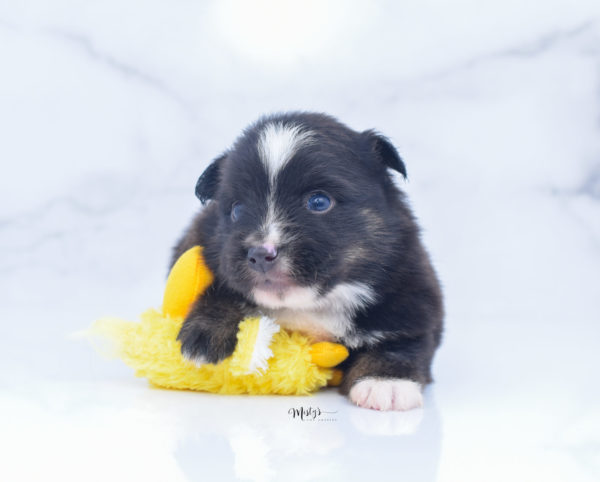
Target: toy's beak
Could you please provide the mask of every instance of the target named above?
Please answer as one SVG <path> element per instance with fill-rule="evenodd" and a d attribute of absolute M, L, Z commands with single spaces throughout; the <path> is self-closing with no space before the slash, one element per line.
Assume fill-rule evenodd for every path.
<path fill-rule="evenodd" d="M 311 357 L 312 361 L 317 365 L 321 367 L 328 368 L 334 367 L 346 359 L 350 355 L 346 347 L 340 344 L 325 342 L 320 342 L 312 345 L 310 349 Z"/>
<path fill-rule="evenodd" d="M 310 352 L 312 361 L 317 365 L 324 368 L 330 368 L 337 365 L 346 359 L 350 355 L 346 347 L 340 344 L 325 342 L 319 342 L 311 345 Z M 338 386 L 341 384 L 343 377 L 343 372 L 337 368 L 331 371 L 331 377 L 328 381 L 327 386 Z"/>

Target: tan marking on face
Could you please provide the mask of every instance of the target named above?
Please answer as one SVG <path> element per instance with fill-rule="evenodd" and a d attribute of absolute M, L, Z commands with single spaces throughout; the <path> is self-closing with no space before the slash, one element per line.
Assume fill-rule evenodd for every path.
<path fill-rule="evenodd" d="M 364 220 L 368 229 L 372 233 L 378 233 L 387 231 L 384 220 L 377 212 L 370 208 L 364 208 L 359 211 Z"/>
<path fill-rule="evenodd" d="M 355 264 L 365 259 L 367 255 L 367 250 L 361 246 L 354 246 L 347 249 L 344 254 L 344 262 L 350 267 Z"/>

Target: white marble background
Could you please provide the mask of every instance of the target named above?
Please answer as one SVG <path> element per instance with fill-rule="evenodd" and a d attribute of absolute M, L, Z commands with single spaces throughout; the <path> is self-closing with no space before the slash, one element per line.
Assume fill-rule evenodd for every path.
<path fill-rule="evenodd" d="M 580 1 L 328 2 L 240 1 L 7 1 L 0 2 L 0 447 L 2 480 L 121 480 L 367 480 L 498 480 L 591 481 L 600 479 L 600 354 L 600 13 L 599 0 Z M 331 390 L 310 399 L 271 397 L 247 399 L 153 390 L 117 362 L 100 359 L 86 343 L 68 337 L 102 315 L 134 316 L 160 301 L 170 248 L 198 205 L 193 192 L 196 179 L 210 160 L 226 148 L 244 126 L 263 113 L 292 109 L 326 111 L 357 129 L 376 128 L 393 139 L 406 161 L 410 179 L 406 186 L 445 288 L 448 314 L 446 338 L 435 364 L 436 383 L 427 391 L 425 411 L 406 416 L 357 410 Z M 338 422 L 302 425 L 288 420 L 287 408 L 306 403 L 339 410 Z"/>

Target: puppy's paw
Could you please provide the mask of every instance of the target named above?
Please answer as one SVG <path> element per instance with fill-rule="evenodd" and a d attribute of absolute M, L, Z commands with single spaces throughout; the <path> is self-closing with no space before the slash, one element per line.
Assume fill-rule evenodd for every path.
<path fill-rule="evenodd" d="M 204 355 L 194 355 L 193 353 L 189 352 L 184 352 L 182 349 L 182 354 L 183 358 L 194 365 L 199 368 L 208 363 L 209 363 Z"/>
<path fill-rule="evenodd" d="M 384 378 L 364 378 L 354 384 L 349 393 L 350 400 L 361 407 L 384 411 L 391 410 L 395 410 L 404 411 L 423 406 L 423 399 L 420 384 L 411 380 L 406 379 Z"/>
<path fill-rule="evenodd" d="M 197 333 L 193 337 L 189 332 L 184 334 L 181 331 L 177 340 L 181 341 L 181 353 L 184 359 L 199 367 L 209 362 L 207 356 L 208 347 L 207 344 L 207 337 L 200 335 L 202 334 Z"/>
<path fill-rule="evenodd" d="M 184 358 L 198 366 L 201 366 L 208 363 L 215 364 L 223 360 L 232 354 L 235 348 L 236 338 L 227 335 L 225 330 L 209 333 L 190 323 L 191 324 L 184 324 L 177 338 L 181 343 L 181 353 Z"/>

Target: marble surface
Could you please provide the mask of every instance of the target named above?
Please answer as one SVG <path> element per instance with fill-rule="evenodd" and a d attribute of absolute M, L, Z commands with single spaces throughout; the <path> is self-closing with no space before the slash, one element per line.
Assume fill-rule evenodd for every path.
<path fill-rule="evenodd" d="M 595 1 L 306 2 L 301 9 L 282 1 L 163 2 L 159 1 L 47 2 L 0 2 L 0 305 L 2 309 L 0 347 L 0 479 L 4 480 L 329 480 L 492 481 L 496 480 L 593 481 L 600 479 L 600 389 L 598 384 L 600 313 L 600 4 Z M 133 318 L 145 308 L 159 303 L 171 245 L 199 205 L 193 194 L 196 178 L 248 122 L 263 113 L 291 109 L 327 111 L 357 129 L 377 128 L 395 142 L 407 163 L 410 180 L 405 184 L 446 291 L 448 329 L 434 366 L 436 382 L 426 390 L 426 408 L 408 413 L 379 413 L 356 408 L 332 390 L 310 397 L 226 397 L 151 389 L 118 362 L 101 359 L 85 342 L 70 336 L 100 316 L 113 314 Z M 335 413 L 309 421 L 291 417 L 289 409 L 307 406 Z"/>

